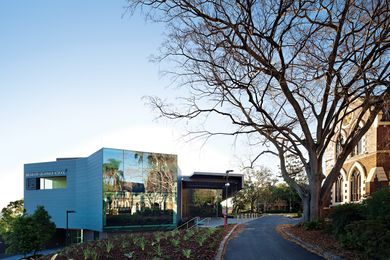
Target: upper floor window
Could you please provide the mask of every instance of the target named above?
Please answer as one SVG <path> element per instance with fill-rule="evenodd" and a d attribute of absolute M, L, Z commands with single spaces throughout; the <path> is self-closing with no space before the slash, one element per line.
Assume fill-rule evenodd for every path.
<path fill-rule="evenodd" d="M 390 99 L 387 99 L 383 106 L 382 111 L 382 116 L 381 121 L 390 121 Z"/>
<path fill-rule="evenodd" d="M 67 180 L 66 176 L 56 176 L 54 177 L 49 177 L 31 178 L 27 178 L 26 181 L 26 189 L 29 190 L 38 190 L 59 189 L 65 189 L 67 186 Z"/>
<path fill-rule="evenodd" d="M 361 177 L 360 172 L 356 169 L 352 172 L 351 179 L 351 184 L 350 189 L 351 197 L 350 195 L 351 201 L 359 201 L 361 197 Z"/>
<path fill-rule="evenodd" d="M 336 158 L 338 158 L 342 150 L 345 143 L 345 140 L 342 134 L 339 134 L 339 135 L 336 142 Z"/>
<path fill-rule="evenodd" d="M 343 178 L 341 174 L 340 174 L 338 178 L 335 183 L 335 202 L 343 202 Z"/>
<path fill-rule="evenodd" d="M 359 140 L 357 145 L 354 148 L 351 153 L 351 157 L 357 155 L 362 154 L 363 152 L 363 138 Z"/>

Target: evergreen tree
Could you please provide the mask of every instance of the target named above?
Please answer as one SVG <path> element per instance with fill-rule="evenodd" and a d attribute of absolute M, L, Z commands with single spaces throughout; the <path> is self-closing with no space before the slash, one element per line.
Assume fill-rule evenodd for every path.
<path fill-rule="evenodd" d="M 21 253 L 25 255 L 32 252 L 34 256 L 38 250 L 44 249 L 47 243 L 55 233 L 56 225 L 49 219 L 51 218 L 43 206 L 38 206 L 35 212 L 31 215 L 24 214 L 15 218 L 10 227 L 10 230 L 4 238 L 5 242 L 8 246 L 6 250 L 7 253 Z"/>

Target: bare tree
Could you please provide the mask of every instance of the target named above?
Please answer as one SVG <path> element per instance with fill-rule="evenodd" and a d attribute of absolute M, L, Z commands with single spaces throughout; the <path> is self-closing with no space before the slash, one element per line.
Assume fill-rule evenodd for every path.
<path fill-rule="evenodd" d="M 172 200 L 173 196 L 174 188 L 176 183 L 177 169 L 177 159 L 175 155 L 152 153 L 148 155 L 148 164 L 150 168 L 147 174 L 145 184 L 145 194 L 148 200 L 150 205 L 154 205 L 156 202 L 160 205 L 162 210 L 167 210 L 165 205 L 168 198 Z"/>
<path fill-rule="evenodd" d="M 266 141 L 273 146 L 266 151 L 259 147 L 259 155 L 268 152 L 278 157 L 283 179 L 295 189 L 303 200 L 305 221 L 320 219 L 320 211 L 329 199 L 330 191 L 347 156 L 373 123 L 384 102 L 390 96 L 389 79 L 389 56 L 390 38 L 389 1 L 377 0 L 329 0 L 325 1 L 261 0 L 215 0 L 211 1 L 189 0 L 129 0 L 129 8 L 133 11 L 140 7 L 152 21 L 167 23 L 168 38 L 163 45 L 159 59 L 169 61 L 170 70 L 177 84 L 190 90 L 189 96 L 183 97 L 175 107 L 156 97 L 150 98 L 150 102 L 165 117 L 172 119 L 212 119 L 220 117 L 231 122 L 235 129 L 210 129 L 192 132 L 196 136 L 229 135 L 248 135 L 259 143 Z M 323 158 L 326 147 L 334 140 L 343 118 L 354 113 L 355 127 L 344 143 L 333 168 L 326 177 L 323 173 Z M 288 153 L 298 156 L 304 166 L 309 184 L 306 188 L 297 184 L 287 171 L 285 157 Z"/>

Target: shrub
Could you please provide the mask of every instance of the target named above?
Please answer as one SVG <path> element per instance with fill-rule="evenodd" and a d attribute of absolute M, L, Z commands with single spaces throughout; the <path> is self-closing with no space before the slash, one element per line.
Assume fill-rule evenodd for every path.
<path fill-rule="evenodd" d="M 199 246 L 203 246 L 203 244 L 207 239 L 208 238 L 207 234 L 199 236 L 198 236 L 196 240 L 199 245 Z"/>
<path fill-rule="evenodd" d="M 161 232 L 156 232 L 155 235 L 155 239 L 157 242 L 158 243 L 159 243 L 163 235 L 163 233 Z"/>
<path fill-rule="evenodd" d="M 195 234 L 195 231 L 192 229 L 187 229 L 184 236 L 183 237 L 184 240 L 186 241 L 190 238 Z"/>
<path fill-rule="evenodd" d="M 112 250 L 114 246 L 113 242 L 111 240 L 107 240 L 105 243 L 107 255 L 108 253 L 109 255 Z"/>
<path fill-rule="evenodd" d="M 186 259 L 190 258 L 191 254 L 191 249 L 183 249 L 182 251 L 185 258 L 188 258 Z"/>
<path fill-rule="evenodd" d="M 154 248 L 154 250 L 157 256 L 160 257 L 162 256 L 162 252 L 160 244 L 158 242 Z"/>
<path fill-rule="evenodd" d="M 34 213 L 31 215 L 23 214 L 22 216 L 18 216 L 12 223 L 11 229 L 5 238 L 5 243 L 10 246 L 7 249 L 7 253 L 21 253 L 25 255 L 31 252 L 35 255 L 36 251 L 43 249 L 47 243 L 48 243 L 55 232 L 56 228 L 55 224 L 50 220 L 51 218 L 43 206 L 38 206 Z"/>
<path fill-rule="evenodd" d="M 388 224 L 383 221 L 379 220 L 361 220 L 345 226 L 345 234 L 340 234 L 340 241 L 344 247 L 355 250 L 362 251 L 365 256 L 369 259 L 390 259 L 390 229 Z"/>
<path fill-rule="evenodd" d="M 320 221 L 307 221 L 309 222 L 304 222 L 303 224 L 303 228 L 306 230 L 319 230 L 324 229 L 325 225 L 324 222 Z"/>
<path fill-rule="evenodd" d="M 140 237 L 134 237 L 133 240 L 134 245 L 136 245 L 143 251 L 144 251 L 146 242 L 145 238 L 142 236 L 138 236 Z"/>
<path fill-rule="evenodd" d="M 364 218 L 363 210 L 363 206 L 359 204 L 344 204 L 332 208 L 330 215 L 333 233 L 338 237 L 341 234 L 345 232 L 345 226 L 355 221 L 363 220 Z"/>
<path fill-rule="evenodd" d="M 173 239 L 172 238 L 171 243 L 174 247 L 178 247 L 180 243 L 180 240 L 178 239 Z"/>
<path fill-rule="evenodd" d="M 175 237 L 179 235 L 180 234 L 179 230 L 176 229 L 171 231 L 170 232 L 171 237 Z"/>
<path fill-rule="evenodd" d="M 208 236 L 211 236 L 214 232 L 215 234 L 216 228 L 210 227 L 212 228 L 208 228 L 206 232 L 207 232 Z"/>
<path fill-rule="evenodd" d="M 378 219 L 386 221 L 390 221 L 390 188 L 384 188 L 374 193 L 364 201 L 365 208 L 367 217 L 367 219 Z"/>

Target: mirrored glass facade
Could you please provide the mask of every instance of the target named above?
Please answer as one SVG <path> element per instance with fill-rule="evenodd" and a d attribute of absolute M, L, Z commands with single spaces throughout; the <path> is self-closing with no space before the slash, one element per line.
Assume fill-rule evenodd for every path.
<path fill-rule="evenodd" d="M 103 224 L 104 228 L 117 227 L 150 226 L 176 226 L 177 194 L 177 155 L 151 153 L 112 149 L 103 149 Z"/>
<path fill-rule="evenodd" d="M 214 189 L 187 189 L 183 191 L 183 197 L 186 202 L 183 206 L 183 215 L 184 219 L 189 219 L 197 216 L 202 217 L 222 217 L 222 207 L 221 203 L 222 199 L 222 190 Z"/>

